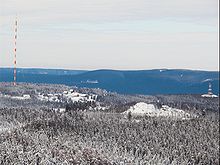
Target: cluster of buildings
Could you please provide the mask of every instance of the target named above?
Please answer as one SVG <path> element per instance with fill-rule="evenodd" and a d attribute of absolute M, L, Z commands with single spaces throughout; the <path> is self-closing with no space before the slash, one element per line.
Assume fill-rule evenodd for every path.
<path fill-rule="evenodd" d="M 66 91 L 62 92 L 64 93 L 52 94 L 43 94 L 39 93 L 37 97 L 39 100 L 43 101 L 56 102 L 60 103 L 61 102 L 74 102 L 72 103 L 77 102 L 95 102 L 97 99 L 97 95 L 91 94 L 85 94 L 79 93 L 71 89 L 72 90 Z"/>

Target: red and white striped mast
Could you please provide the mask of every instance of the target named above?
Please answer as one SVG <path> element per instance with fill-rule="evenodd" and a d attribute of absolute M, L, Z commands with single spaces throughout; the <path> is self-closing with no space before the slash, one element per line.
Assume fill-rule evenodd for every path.
<path fill-rule="evenodd" d="M 17 59 L 16 60 L 17 54 L 17 31 L 18 25 L 17 16 L 15 22 L 15 26 L 14 33 L 15 31 L 14 42 L 14 86 L 16 86 L 17 77 L 17 73 L 16 69 Z"/>

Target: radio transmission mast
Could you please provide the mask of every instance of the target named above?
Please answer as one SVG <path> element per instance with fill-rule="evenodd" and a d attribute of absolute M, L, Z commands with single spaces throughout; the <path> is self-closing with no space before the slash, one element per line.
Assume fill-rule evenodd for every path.
<path fill-rule="evenodd" d="M 16 66 L 17 62 L 16 55 L 17 57 L 17 29 L 18 25 L 17 16 L 15 22 L 15 26 L 14 33 L 15 31 L 14 42 L 14 86 L 16 86 L 16 80 L 17 82 L 16 78 L 17 79 L 16 75 L 17 76 Z"/>

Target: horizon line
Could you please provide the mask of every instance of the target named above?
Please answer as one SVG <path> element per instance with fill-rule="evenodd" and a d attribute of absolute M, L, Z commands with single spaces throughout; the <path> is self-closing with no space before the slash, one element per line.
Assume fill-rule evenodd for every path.
<path fill-rule="evenodd" d="M 37 67 L 17 67 L 17 69 L 34 69 L 51 70 L 60 70 L 77 71 L 93 71 L 104 70 L 121 71 L 139 71 L 156 70 L 180 70 L 185 71 L 183 70 L 188 71 L 186 70 L 191 71 L 197 71 L 214 72 L 219 72 L 219 70 L 210 70 L 198 69 L 178 68 L 156 68 L 146 69 L 148 68 L 144 69 L 119 69 L 105 68 L 89 69 L 77 69 L 61 68 L 53 68 Z M 13 67 L 0 67 L 0 69 L 13 69 Z"/>

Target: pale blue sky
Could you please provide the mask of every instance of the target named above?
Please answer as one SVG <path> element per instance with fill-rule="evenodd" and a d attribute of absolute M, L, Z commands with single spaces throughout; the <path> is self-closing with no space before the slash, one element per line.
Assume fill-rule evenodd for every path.
<path fill-rule="evenodd" d="M 16 14 L 18 17 L 19 22 L 18 37 L 18 67 L 64 68 L 69 69 L 143 69 L 166 68 L 191 69 L 214 70 L 218 70 L 218 0 L 187 0 L 183 1 L 173 0 L 80 0 L 46 0 L 30 1 L 22 0 L 0 0 L 0 67 L 8 67 L 12 66 L 13 56 L 13 26 Z"/>

